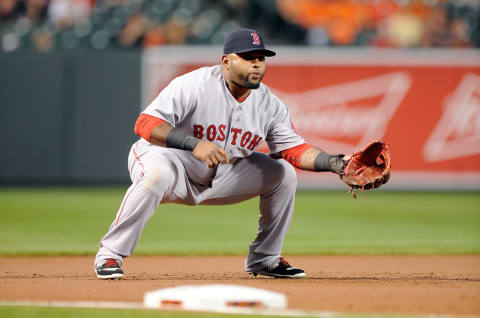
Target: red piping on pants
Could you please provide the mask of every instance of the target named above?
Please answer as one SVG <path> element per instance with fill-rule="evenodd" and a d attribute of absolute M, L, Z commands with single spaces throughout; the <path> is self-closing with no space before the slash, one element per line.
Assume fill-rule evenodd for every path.
<path fill-rule="evenodd" d="M 120 218 L 123 212 L 124 207 L 127 200 L 129 196 L 134 190 L 138 184 L 140 182 L 137 180 L 136 184 L 126 196 L 122 204 L 120 212 L 116 220 L 116 224 L 115 224 L 117 227 Z M 140 159 L 135 150 L 138 144 L 138 140 L 133 150 L 133 153 L 135 157 L 135 160 L 137 160 L 142 169 L 141 173 L 141 177 L 145 176 L 144 175 L 144 168 L 143 164 Z"/>

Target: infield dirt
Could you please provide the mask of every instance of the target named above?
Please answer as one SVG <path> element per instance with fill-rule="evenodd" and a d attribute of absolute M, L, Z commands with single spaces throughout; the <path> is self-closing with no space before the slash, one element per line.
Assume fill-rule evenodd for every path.
<path fill-rule="evenodd" d="M 20 300 L 117 301 L 141 302 L 146 291 L 182 285 L 203 284 L 233 284 L 261 288 L 286 294 L 290 309 L 321 310 L 356 313 L 391 313 L 480 315 L 480 255 L 469 255 L 449 256 L 292 256 L 287 258 L 292 265 L 304 268 L 308 277 L 299 279 L 275 279 L 264 277 L 253 278 L 243 271 L 243 257 L 233 256 L 190 257 L 186 256 L 132 256 L 124 262 L 125 280 L 100 281 L 93 275 L 93 257 L 0 257 L 0 300 Z"/>

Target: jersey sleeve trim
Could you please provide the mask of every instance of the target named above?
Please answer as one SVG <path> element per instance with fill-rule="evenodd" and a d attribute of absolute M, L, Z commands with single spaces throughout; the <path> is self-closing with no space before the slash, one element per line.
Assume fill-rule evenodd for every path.
<path fill-rule="evenodd" d="M 135 133 L 144 139 L 148 141 L 150 141 L 152 131 L 161 124 L 165 122 L 167 122 L 166 121 L 160 118 L 146 114 L 142 113 L 138 118 L 135 124 L 134 131 Z"/>
<path fill-rule="evenodd" d="M 300 168 L 300 164 L 301 158 L 304 152 L 312 147 L 311 145 L 307 143 L 303 143 L 303 144 L 284 150 L 280 153 L 281 157 L 286 160 L 296 168 Z"/>

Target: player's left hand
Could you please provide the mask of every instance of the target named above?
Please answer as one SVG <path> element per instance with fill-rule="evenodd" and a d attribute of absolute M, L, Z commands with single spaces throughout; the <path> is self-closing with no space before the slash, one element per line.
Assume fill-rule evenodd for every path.
<path fill-rule="evenodd" d="M 343 158 L 343 167 L 340 174 L 340 178 L 349 186 L 351 190 L 356 189 L 361 189 L 362 191 L 377 188 L 384 184 L 390 179 L 391 163 L 390 145 L 383 141 L 371 141 L 366 147 L 361 150 Z M 356 197 L 352 191 L 354 198 Z"/>

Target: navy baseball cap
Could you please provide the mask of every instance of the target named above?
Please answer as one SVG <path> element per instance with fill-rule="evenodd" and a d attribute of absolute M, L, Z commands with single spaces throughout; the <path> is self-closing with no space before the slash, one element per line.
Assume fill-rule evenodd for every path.
<path fill-rule="evenodd" d="M 251 29 L 241 28 L 231 33 L 226 39 L 224 43 L 224 54 L 237 53 L 257 52 L 262 53 L 266 56 L 271 57 L 277 54 L 273 51 L 266 49 L 264 43 L 263 39 L 259 32 L 255 30 Z"/>

